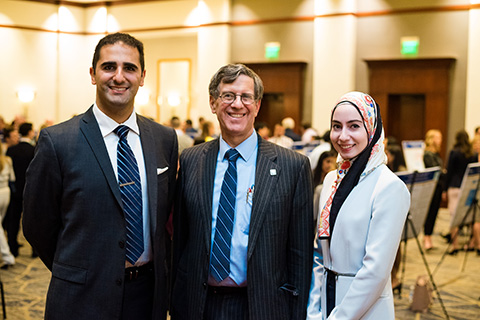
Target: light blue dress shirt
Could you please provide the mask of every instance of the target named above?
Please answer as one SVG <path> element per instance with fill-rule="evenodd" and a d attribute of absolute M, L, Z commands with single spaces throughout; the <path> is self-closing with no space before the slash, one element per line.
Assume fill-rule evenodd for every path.
<path fill-rule="evenodd" d="M 251 211 L 255 180 L 256 164 L 258 148 L 258 137 L 254 130 L 252 135 L 235 148 L 241 154 L 236 163 L 237 171 L 237 192 L 235 208 L 235 214 L 231 250 L 230 275 L 221 282 L 217 282 L 210 274 L 208 284 L 218 286 L 247 286 L 247 254 Z M 214 184 L 212 208 L 212 224 L 211 245 L 213 245 L 219 201 L 224 175 L 228 167 L 228 160 L 224 159 L 224 155 L 231 148 L 220 136 L 220 145 L 218 154 Z"/>

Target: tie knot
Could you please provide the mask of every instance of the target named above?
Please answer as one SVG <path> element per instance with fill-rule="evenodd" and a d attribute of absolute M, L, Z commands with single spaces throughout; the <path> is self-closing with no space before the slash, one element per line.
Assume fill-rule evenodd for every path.
<path fill-rule="evenodd" d="M 128 133 L 130 129 L 128 126 L 122 125 L 120 125 L 113 130 L 115 134 L 117 134 L 120 139 L 122 139 L 126 138 Z"/>
<path fill-rule="evenodd" d="M 230 149 L 225 153 L 225 158 L 230 162 L 234 162 L 234 164 L 240 155 L 239 152 L 235 149 Z"/>

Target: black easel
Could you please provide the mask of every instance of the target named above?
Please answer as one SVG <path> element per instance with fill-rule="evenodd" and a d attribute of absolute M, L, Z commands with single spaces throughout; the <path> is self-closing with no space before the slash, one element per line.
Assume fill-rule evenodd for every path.
<path fill-rule="evenodd" d="M 410 227 L 417 244 L 418 248 L 426 269 L 428 275 L 431 283 L 439 301 L 443 311 L 446 319 L 450 319 L 442 299 L 439 291 L 434 281 L 432 272 L 431 272 L 423 250 L 419 240 L 418 239 L 418 235 L 416 231 L 409 211 L 407 215 L 406 222 L 404 228 L 404 236 L 402 240 L 403 244 L 402 265 L 402 272 L 401 283 L 404 283 L 405 273 L 406 259 L 408 235 L 408 228 Z M 410 194 L 412 194 L 413 188 L 418 171 L 415 171 L 414 170 L 410 187 Z M 401 294 L 401 287 L 399 293 Z"/>
<path fill-rule="evenodd" d="M 476 220 L 476 213 L 477 207 L 480 209 L 478 202 L 477 195 L 479 190 L 480 184 L 480 177 L 479 175 L 472 202 L 463 217 L 461 222 L 458 227 L 458 230 L 455 235 L 452 236 L 448 244 L 446 249 L 436 267 L 433 272 L 435 273 L 443 261 L 446 255 L 449 251 L 450 246 L 459 235 L 462 227 L 466 226 L 465 222 L 470 212 L 473 211 L 472 221 L 470 229 L 469 240 L 473 236 L 475 220 Z M 466 250 L 462 267 L 461 271 L 462 273 L 465 269 L 467 259 L 468 250 Z M 467 246 L 468 248 L 468 243 Z"/>

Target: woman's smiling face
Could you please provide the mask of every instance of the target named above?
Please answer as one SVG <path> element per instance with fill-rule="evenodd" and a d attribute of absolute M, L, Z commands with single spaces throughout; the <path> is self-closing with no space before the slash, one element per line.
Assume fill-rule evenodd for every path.
<path fill-rule="evenodd" d="M 347 103 L 342 103 L 337 106 L 333 114 L 330 137 L 335 149 L 341 156 L 345 160 L 354 158 L 360 154 L 368 145 L 368 134 L 360 114 L 354 106 Z"/>

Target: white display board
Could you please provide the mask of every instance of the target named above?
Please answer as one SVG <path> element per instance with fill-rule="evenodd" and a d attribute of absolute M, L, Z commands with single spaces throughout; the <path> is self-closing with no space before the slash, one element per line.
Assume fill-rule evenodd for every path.
<path fill-rule="evenodd" d="M 477 188 L 479 187 L 480 171 L 480 163 L 470 163 L 467 167 L 462 182 L 459 199 L 453 220 L 452 219 L 451 227 L 457 227 L 470 224 L 475 220 L 476 222 L 480 222 L 480 211 L 478 206 L 479 194 Z M 474 199 L 476 199 L 477 207 L 474 206 Z"/>
<path fill-rule="evenodd" d="M 423 227 L 430 205 L 441 171 L 441 167 L 433 167 L 417 172 L 399 172 L 395 174 L 404 182 L 411 193 L 411 203 L 409 212 L 409 216 L 413 224 L 415 230 L 415 234 L 419 235 L 420 231 L 423 230 Z M 408 232 L 403 231 L 402 236 L 402 240 L 413 238 L 414 234 L 410 224 L 406 222 L 405 227 Z"/>
<path fill-rule="evenodd" d="M 425 144 L 421 139 L 417 141 L 402 141 L 402 147 L 405 160 L 407 168 L 407 170 L 412 172 L 415 171 L 424 171 L 425 167 L 423 159 Z"/>

